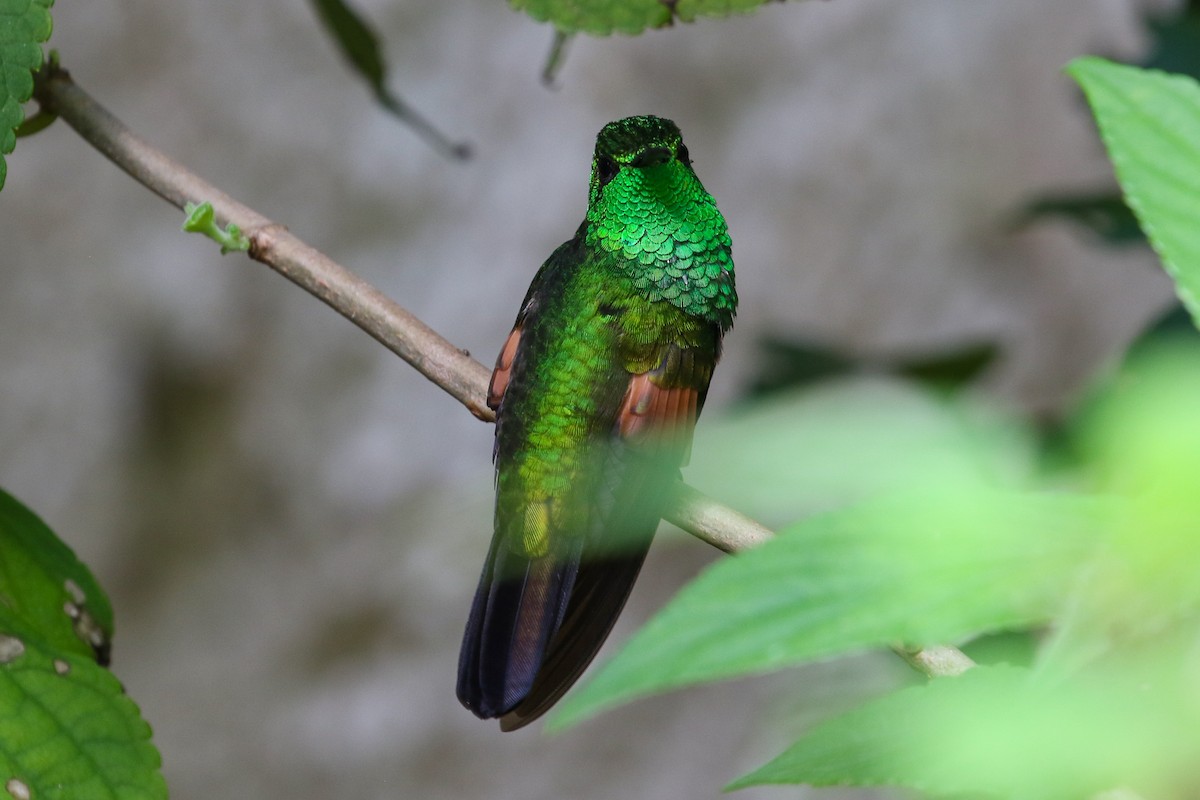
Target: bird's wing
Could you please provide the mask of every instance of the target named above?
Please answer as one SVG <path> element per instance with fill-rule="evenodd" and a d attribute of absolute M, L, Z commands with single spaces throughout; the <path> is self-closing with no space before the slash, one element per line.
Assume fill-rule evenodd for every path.
<path fill-rule="evenodd" d="M 693 427 L 707 391 L 715 358 L 710 354 L 672 344 L 664 347 L 658 363 L 645 373 L 627 374 L 627 385 L 612 429 L 615 435 L 600 445 L 588 495 L 587 536 L 560 537 L 578 549 L 555 559 L 562 574 L 555 579 L 559 590 L 568 590 L 545 605 L 544 618 L 558 618 L 544 648 L 536 659 L 538 667 L 524 697 L 500 718 L 504 731 L 522 727 L 545 713 L 573 685 L 600 649 L 630 594 L 673 485 L 690 446 Z"/>

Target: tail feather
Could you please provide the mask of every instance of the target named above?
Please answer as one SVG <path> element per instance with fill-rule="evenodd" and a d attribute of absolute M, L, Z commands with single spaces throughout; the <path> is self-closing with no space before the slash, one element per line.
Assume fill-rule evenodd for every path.
<path fill-rule="evenodd" d="M 467 624 L 459 660 L 458 695 L 461 703 L 481 718 L 495 718 L 507 713 L 528 694 L 541 665 L 548 644 L 565 616 L 579 560 L 557 560 L 550 557 L 529 560 L 503 547 L 494 547 L 486 561 Z"/>
<path fill-rule="evenodd" d="M 513 533 L 495 535 L 466 628 L 459 664 L 458 692 L 461 702 L 481 718 L 499 718 L 503 731 L 522 727 L 544 714 L 575 682 L 598 653 L 629 596 L 659 522 L 663 502 L 679 470 L 668 467 L 661 452 L 649 457 L 619 445 L 606 449 L 603 468 L 588 472 L 583 531 L 547 533 L 550 553 L 532 559 L 506 544 Z M 523 516 L 512 513 L 497 516 L 498 522 Z"/>
<path fill-rule="evenodd" d="M 620 559 L 608 559 L 583 563 L 580 567 L 563 621 L 548 645 L 545 658 L 525 696 L 519 702 L 500 717 L 501 730 L 508 731 L 527 725 L 548 711 L 575 682 L 597 654 L 626 602 L 645 557 L 645 551 Z"/>

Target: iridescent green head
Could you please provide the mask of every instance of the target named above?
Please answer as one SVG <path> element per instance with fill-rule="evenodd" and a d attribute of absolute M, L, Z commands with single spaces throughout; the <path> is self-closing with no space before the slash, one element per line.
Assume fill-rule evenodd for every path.
<path fill-rule="evenodd" d="M 619 256 L 619 266 L 651 301 L 668 301 L 691 314 L 706 317 L 726 328 L 731 325 L 736 302 L 729 238 L 724 218 L 694 172 L 678 127 L 672 121 L 652 116 L 636 116 L 607 124 L 598 135 L 592 169 L 586 225 L 586 242 Z"/>

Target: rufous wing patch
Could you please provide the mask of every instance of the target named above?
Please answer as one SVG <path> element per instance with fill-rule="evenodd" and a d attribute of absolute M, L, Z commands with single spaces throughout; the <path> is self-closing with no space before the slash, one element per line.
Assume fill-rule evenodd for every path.
<path fill-rule="evenodd" d="M 510 333 L 499 355 L 491 377 L 488 390 L 487 403 L 488 407 L 494 410 L 498 409 L 508 385 L 515 357 L 521 338 L 521 326 L 517 325 Z"/>
<path fill-rule="evenodd" d="M 698 405 L 698 390 L 692 386 L 681 386 L 663 387 L 654 382 L 655 374 L 649 372 L 631 376 L 617 420 L 617 428 L 622 438 L 633 441 L 655 438 L 663 444 L 686 444 L 695 423 Z"/>

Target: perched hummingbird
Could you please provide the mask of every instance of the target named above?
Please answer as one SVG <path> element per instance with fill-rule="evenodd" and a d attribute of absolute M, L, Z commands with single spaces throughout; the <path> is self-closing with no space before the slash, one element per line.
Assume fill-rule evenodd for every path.
<path fill-rule="evenodd" d="M 460 655 L 457 693 L 461 703 L 481 718 L 499 718 L 502 730 L 521 728 L 547 711 L 574 683 L 598 651 L 629 595 L 680 469 L 688 458 L 693 429 L 737 304 L 729 238 L 724 218 L 696 175 L 676 124 L 655 116 L 636 116 L 610 123 L 599 132 L 593 159 L 586 216 L 573 238 L 557 248 L 536 274 L 492 374 L 487 402 L 496 412 L 494 533 L 467 624 Z"/>

